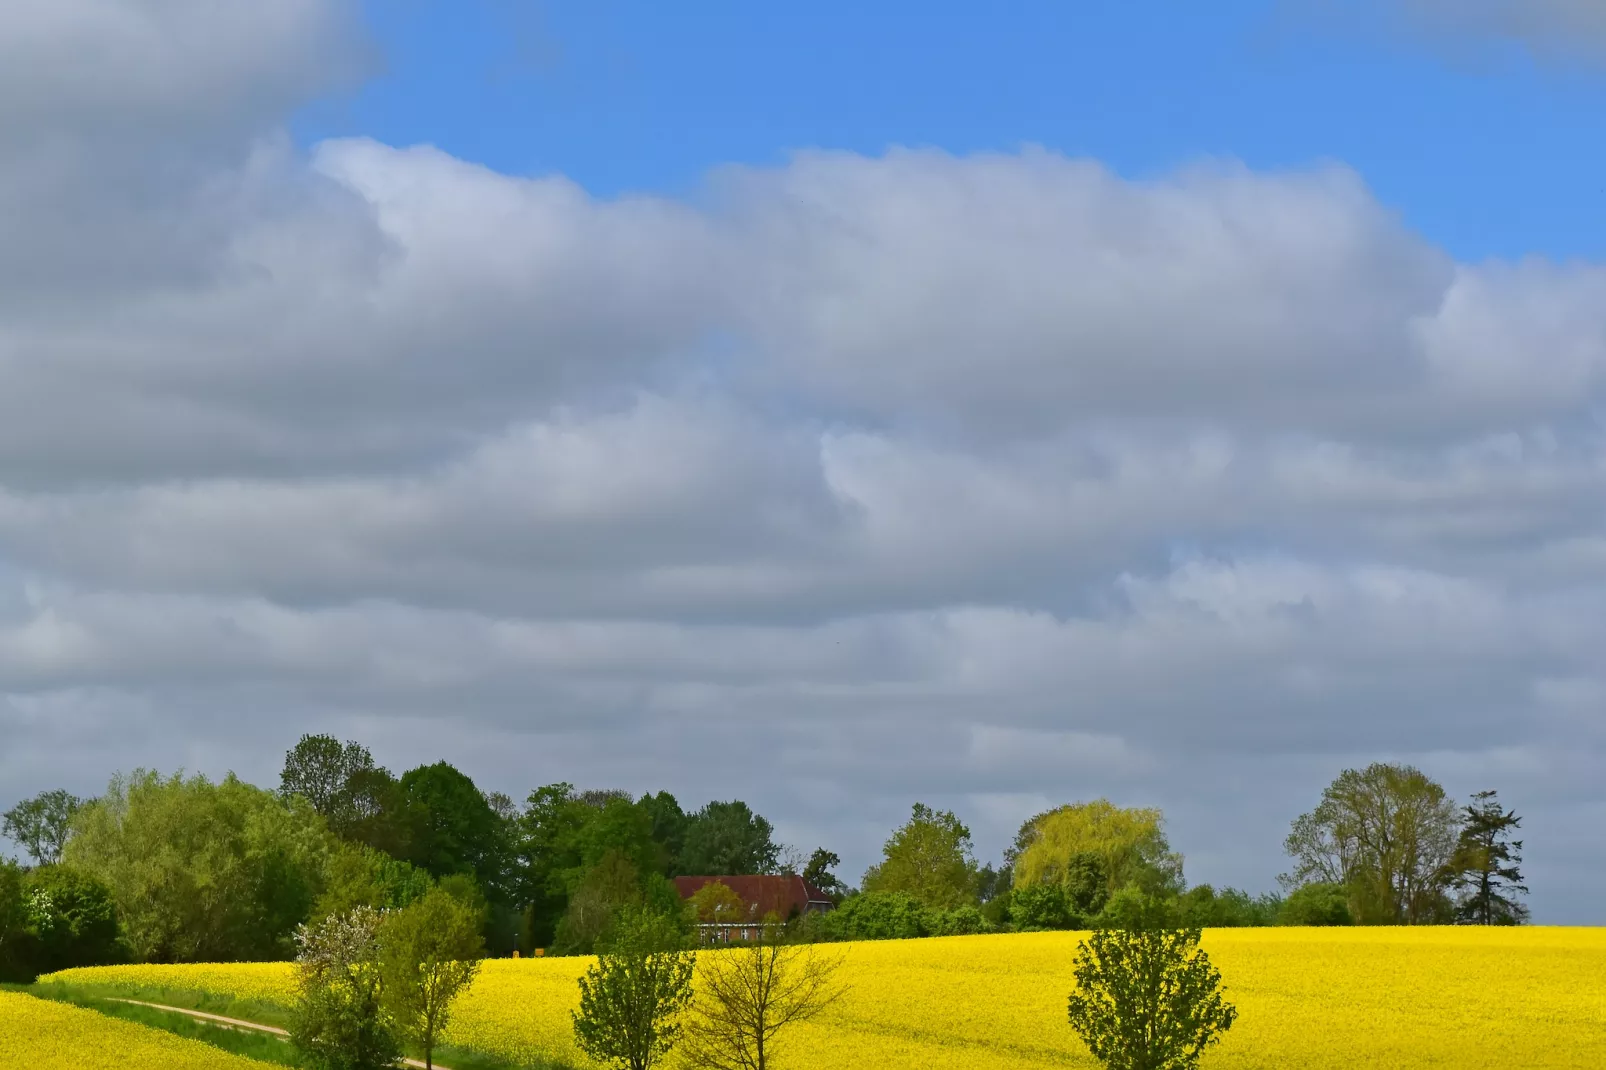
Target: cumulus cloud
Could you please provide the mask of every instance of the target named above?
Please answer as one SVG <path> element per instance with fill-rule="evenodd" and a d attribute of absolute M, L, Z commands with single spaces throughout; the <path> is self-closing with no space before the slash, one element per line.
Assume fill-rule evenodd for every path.
<path fill-rule="evenodd" d="M 1496 785 L 1534 821 L 1536 906 L 1551 919 L 1583 918 L 1600 877 L 1541 845 L 1582 837 L 1601 804 L 1606 596 L 1606 266 L 1586 263 L 1457 263 L 1376 202 L 1359 175 L 1337 164 L 1264 174 L 1221 160 L 1142 182 L 1037 149 L 1009 155 L 803 153 L 782 167 L 718 170 L 695 200 L 595 198 L 560 176 L 504 176 L 431 149 L 339 140 L 302 153 L 275 126 L 288 108 L 354 69 L 348 7 L 311 1 L 247 8 L 148 2 L 29 15 L 30 60 L 0 76 L 37 89 L 0 122 L 0 446 L 0 799 L 61 783 L 82 791 L 136 761 L 274 777 L 279 753 L 304 729 L 360 735 L 395 766 L 445 755 L 513 795 L 552 779 L 752 799 L 805 847 L 824 841 L 861 867 L 913 798 L 959 807 L 994 852 L 1033 809 L 1090 794 L 1168 806 L 1194 878 L 1269 887 L 1285 825 L 1342 766 L 1388 756 L 1421 762 L 1461 793 Z M 94 47 L 122 57 L 55 98 L 49 57 Z"/>

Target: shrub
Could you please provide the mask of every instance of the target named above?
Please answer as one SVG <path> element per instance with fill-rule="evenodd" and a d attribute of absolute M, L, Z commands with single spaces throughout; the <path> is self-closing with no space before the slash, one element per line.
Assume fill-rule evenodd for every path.
<path fill-rule="evenodd" d="M 1294 926 L 1337 926 L 1354 924 L 1354 920 L 1349 904 L 1346 889 L 1340 884 L 1317 882 L 1301 886 L 1288 895 L 1278 916 L 1278 924 Z"/>
<path fill-rule="evenodd" d="M 295 934 L 299 949 L 297 960 L 298 996 L 290 1028 L 291 1039 L 316 1070 L 379 1070 L 393 1066 L 402 1054 L 393 1019 L 384 1006 L 380 935 L 385 915 L 370 908 L 360 907 L 345 915 L 332 917 L 317 925 L 300 927 Z"/>
<path fill-rule="evenodd" d="M 680 1038 L 680 1018 L 691 1002 L 695 956 L 680 949 L 681 934 L 670 917 L 642 909 L 621 912 L 596 962 L 579 981 L 580 1008 L 571 1014 L 578 1047 L 597 1061 L 632 1070 L 647 1070 L 669 1052 Z"/>
<path fill-rule="evenodd" d="M 124 960 L 126 953 L 120 941 L 117 917 L 111 892 L 102 882 L 83 872 L 59 864 L 36 867 L 22 880 L 33 941 L 33 969 L 40 974 L 76 967 L 108 964 Z"/>
<path fill-rule="evenodd" d="M 1200 930 L 1157 927 L 1169 911 L 1151 898 L 1146 904 L 1127 903 L 1123 909 L 1135 927 L 1094 931 L 1078 952 L 1074 969 L 1078 988 L 1069 998 L 1068 1019 L 1095 1057 L 1112 1070 L 1187 1070 L 1196 1066 L 1205 1048 L 1217 1041 L 1235 1022 L 1238 1012 L 1222 998 L 1221 977 L 1198 946 Z"/>
<path fill-rule="evenodd" d="M 902 939 L 930 935 L 926 926 L 927 912 L 913 896 L 899 892 L 870 892 L 850 897 L 828 916 L 836 938 L 846 940 Z"/>

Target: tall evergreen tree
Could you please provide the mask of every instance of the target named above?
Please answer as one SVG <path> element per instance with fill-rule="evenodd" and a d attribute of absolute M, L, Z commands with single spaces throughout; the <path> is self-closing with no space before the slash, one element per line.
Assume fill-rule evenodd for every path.
<path fill-rule="evenodd" d="M 1500 805 L 1495 790 L 1475 793 L 1472 803 L 1462 809 L 1462 826 L 1454 864 L 1456 871 L 1454 882 L 1461 894 L 1457 907 L 1457 920 L 1466 924 L 1495 925 L 1516 925 L 1528 920 L 1529 910 L 1514 897 L 1529 892 L 1520 873 L 1522 841 L 1510 839 L 1512 832 L 1520 827 L 1521 818 Z"/>

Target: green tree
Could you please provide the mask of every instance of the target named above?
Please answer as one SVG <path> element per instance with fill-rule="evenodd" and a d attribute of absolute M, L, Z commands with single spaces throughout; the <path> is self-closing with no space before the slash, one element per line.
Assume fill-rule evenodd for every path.
<path fill-rule="evenodd" d="M 401 1035 L 415 1042 L 421 1050 L 426 1067 L 430 1067 L 440 1034 L 448 1023 L 453 1002 L 473 982 L 485 950 L 480 912 L 443 888 L 436 888 L 406 907 L 386 916 L 380 931 L 381 965 L 384 1001 Z"/>
<path fill-rule="evenodd" d="M 1076 991 L 1069 997 L 1069 1021 L 1096 1059 L 1112 1070 L 1185 1070 L 1197 1066 L 1204 1050 L 1232 1026 L 1238 1016 L 1235 1008 L 1224 1000 L 1220 974 L 1199 948 L 1200 930 L 1170 928 L 1167 908 L 1156 898 L 1148 897 L 1128 928 L 1096 930 L 1082 945 L 1075 960 Z"/>
<path fill-rule="evenodd" d="M 737 924 L 750 919 L 750 908 L 728 885 L 716 880 L 705 884 L 686 900 L 686 911 L 700 924 Z"/>
<path fill-rule="evenodd" d="M 902 892 L 912 896 L 929 908 L 944 910 L 975 904 L 977 900 L 977 866 L 972 851 L 970 830 L 950 811 L 935 811 L 921 803 L 915 803 L 910 821 L 894 832 L 884 845 L 882 862 L 866 871 L 862 886 L 865 892 Z"/>
<path fill-rule="evenodd" d="M 1118 808 L 1105 799 L 1062 806 L 1030 818 L 1018 833 L 1010 854 L 1015 889 L 1048 882 L 1063 886 L 1070 898 L 1086 898 L 1085 882 L 1089 867 L 1095 865 L 1104 876 L 1106 896 L 1132 884 L 1151 894 L 1178 894 L 1182 887 L 1182 858 L 1171 851 L 1163 830 L 1163 814 L 1156 808 Z"/>
<path fill-rule="evenodd" d="M 315 1070 L 390 1070 L 403 1054 L 393 1017 L 385 1007 L 381 936 L 385 915 L 362 906 L 348 914 L 297 929 L 297 998 L 289 1029 L 290 1038 Z"/>
<path fill-rule="evenodd" d="M 37 865 L 52 865 L 60 862 L 71 831 L 72 820 L 84 801 L 62 789 L 45 792 L 19 803 L 0 816 L 0 833 L 22 846 Z"/>
<path fill-rule="evenodd" d="M 353 741 L 342 743 L 328 735 L 305 735 L 286 755 L 282 772 L 280 792 L 285 798 L 300 795 L 325 819 L 331 831 L 343 840 L 369 846 L 397 857 L 407 852 L 407 827 L 398 783 L 389 771 L 377 765 L 367 748 Z"/>
<path fill-rule="evenodd" d="M 569 896 L 585 866 L 580 844 L 582 832 L 598 811 L 581 803 L 569 783 L 557 783 L 532 790 L 517 822 L 515 866 L 517 894 L 525 912 L 527 947 L 552 947 L 557 928 L 568 907 Z"/>
<path fill-rule="evenodd" d="M 410 770 L 400 779 L 400 791 L 409 824 L 409 861 L 438 878 L 451 874 L 471 874 L 493 899 L 498 897 L 504 885 L 504 872 L 507 861 L 507 828 L 470 778 L 444 761 Z"/>
<path fill-rule="evenodd" d="M 685 829 L 683 851 L 678 867 L 680 874 L 701 876 L 765 874 L 774 872 L 779 859 L 779 846 L 773 841 L 773 828 L 769 821 L 753 812 L 744 801 L 709 802 L 689 818 Z"/>
<path fill-rule="evenodd" d="M 363 845 L 343 843 L 335 847 L 326 866 L 323 890 L 312 909 L 312 917 L 320 919 L 331 915 L 346 914 L 361 905 L 381 910 L 405 907 L 428 893 L 436 884 L 428 873 L 410 864 Z"/>
<path fill-rule="evenodd" d="M 813 1018 L 841 996 L 843 990 L 833 980 L 842 959 L 825 953 L 818 945 L 788 943 L 781 924 L 762 925 L 759 938 L 749 944 L 705 955 L 693 1011 L 685 1023 L 685 1053 L 691 1065 L 706 1070 L 767 1070 L 775 1058 L 775 1048 L 779 1035 L 793 1024 Z"/>
<path fill-rule="evenodd" d="M 1298 887 L 1287 896 L 1282 905 L 1277 918 L 1277 924 L 1293 926 L 1329 926 L 1352 925 L 1354 921 L 1349 905 L 1349 892 L 1343 885 L 1327 882 L 1313 882 Z"/>
<path fill-rule="evenodd" d="M 1522 818 L 1502 807 L 1494 790 L 1475 793 L 1472 803 L 1462 809 L 1461 829 L 1452 865 L 1453 883 L 1461 894 L 1456 910 L 1456 919 L 1462 923 L 1486 925 L 1514 925 L 1526 922 L 1529 915 L 1527 907 L 1516 900 L 1515 895 L 1528 893 L 1520 871 L 1522 841 L 1511 839 L 1511 833 L 1520 827 Z"/>
<path fill-rule="evenodd" d="M 680 873 L 679 864 L 684 848 L 685 835 L 689 819 L 674 796 L 665 790 L 653 795 L 643 795 L 638 804 L 648 815 L 652 838 L 662 849 L 665 864 L 664 872 L 667 877 Z"/>
<path fill-rule="evenodd" d="M 805 881 L 837 900 L 846 894 L 848 888 L 833 871 L 841 862 L 839 856 L 822 847 L 815 849 L 804 869 L 802 875 Z"/>
<path fill-rule="evenodd" d="M 115 963 L 124 957 L 115 905 L 110 889 L 90 875 L 60 864 L 35 867 L 23 880 L 34 947 L 33 967 L 42 974 L 77 967 Z"/>
<path fill-rule="evenodd" d="M 681 949 L 679 932 L 667 918 L 643 909 L 621 912 L 598 959 L 579 980 L 580 1004 L 578 1012 L 571 1012 L 577 1045 L 592 1059 L 628 1070 L 648 1070 L 673 1049 L 681 1034 L 680 1020 L 691 1001 L 695 956 Z"/>
<path fill-rule="evenodd" d="M 1325 791 L 1317 808 L 1295 820 L 1284 849 L 1295 860 L 1293 870 L 1279 879 L 1289 890 L 1314 881 L 1345 886 L 1355 920 L 1365 924 L 1427 924 L 1448 920 L 1451 910 L 1447 895 L 1460 828 L 1457 811 L 1442 787 L 1414 767 L 1377 762 L 1363 770 L 1344 770 Z"/>
<path fill-rule="evenodd" d="M 30 918 L 24 887 L 24 871 L 15 863 L 7 859 L 0 859 L 0 980 L 19 981 L 32 981 L 35 971 L 31 969 L 31 957 L 28 953 L 29 927 Z"/>
<path fill-rule="evenodd" d="M 282 958 L 291 950 L 291 935 L 316 900 L 333 844 L 322 820 L 302 798 L 286 802 L 231 775 L 215 784 L 203 777 L 168 777 L 144 770 L 113 779 L 105 795 L 78 812 L 65 862 L 110 887 L 130 953 L 139 962 L 237 961 Z"/>
<path fill-rule="evenodd" d="M 583 871 L 569 899 L 569 905 L 553 937 L 552 950 L 554 954 L 591 954 L 622 909 L 641 908 L 646 904 L 640 871 L 623 852 L 608 850 L 596 864 Z"/>

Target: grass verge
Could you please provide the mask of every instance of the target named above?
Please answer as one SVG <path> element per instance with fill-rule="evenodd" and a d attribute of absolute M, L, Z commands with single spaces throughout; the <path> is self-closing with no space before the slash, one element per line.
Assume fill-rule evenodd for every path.
<path fill-rule="evenodd" d="M 226 998 L 211 993 L 151 986 L 96 985 L 53 982 L 28 986 L 0 985 L 4 989 L 68 1003 L 200 1041 L 247 1057 L 291 1067 L 307 1067 L 296 1048 L 280 1037 L 252 1031 L 238 1030 L 198 1020 L 182 1014 L 116 1001 L 129 999 L 224 1016 L 258 1024 L 289 1028 L 290 1010 L 278 1004 Z M 516 1063 L 471 1049 L 438 1044 L 433 1061 L 455 1070 L 576 1070 L 568 1064 L 548 1062 Z M 423 1053 L 409 1050 L 410 1057 L 421 1058 Z"/>

